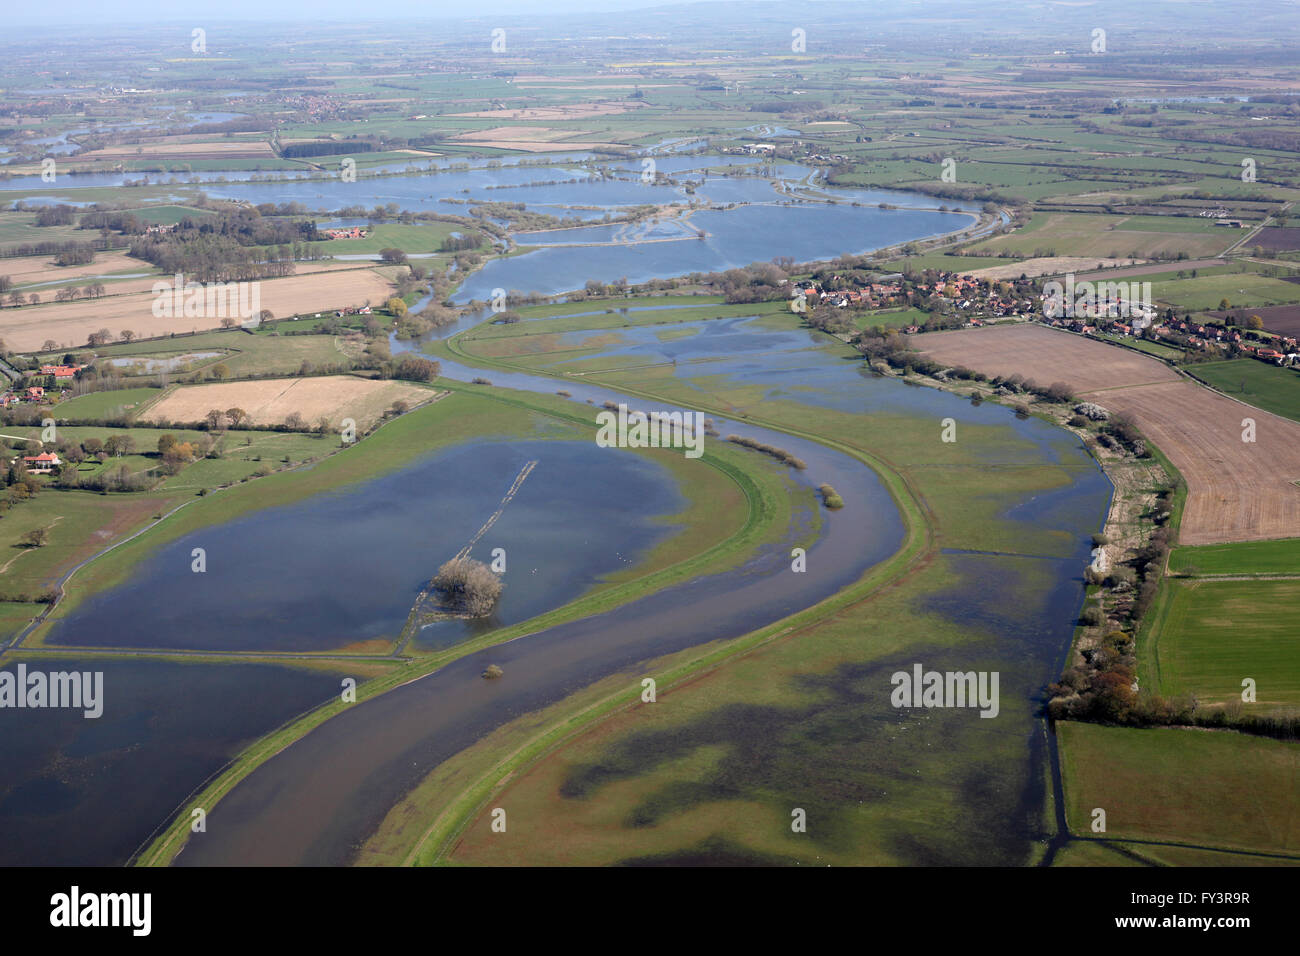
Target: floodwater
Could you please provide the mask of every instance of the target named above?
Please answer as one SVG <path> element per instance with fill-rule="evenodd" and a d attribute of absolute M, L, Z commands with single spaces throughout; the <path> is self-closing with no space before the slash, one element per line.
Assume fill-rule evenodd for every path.
<path fill-rule="evenodd" d="M 505 546 L 510 559 L 499 622 L 521 621 L 571 598 L 661 540 L 666 527 L 649 519 L 681 508 L 670 481 L 642 459 L 581 443 L 481 441 L 437 453 L 375 481 L 200 532 L 159 551 L 123 586 L 89 601 L 50 635 L 56 643 L 163 647 L 328 649 L 394 632 L 435 566 L 459 549 L 497 503 L 525 459 L 541 462 L 474 556 Z M 892 499 L 869 468 L 821 445 L 714 416 L 722 435 L 733 431 L 788 449 L 809 463 L 791 478 L 808 487 L 830 482 L 850 504 L 826 516 L 802 574 L 790 572 L 789 539 L 765 549 L 744 567 L 698 578 L 591 618 L 551 627 L 460 661 L 334 718 L 263 765 L 212 809 L 207 834 L 195 835 L 178 861 L 184 864 L 345 864 L 394 803 L 434 767 L 502 724 L 615 673 L 639 687 L 639 662 L 705 642 L 739 636 L 836 593 L 899 548 L 904 528 Z M 1007 518 L 1051 526 L 1079 545 L 1043 555 L 953 554 L 951 588 L 932 596 L 930 611 L 994 628 L 1007 624 L 1006 608 L 1029 607 L 1008 643 L 988 642 L 977 653 L 1007 670 L 1009 688 L 1023 700 L 1055 676 L 1079 604 L 1087 535 L 1099 527 L 1110 487 L 1073 438 L 1036 420 L 1018 421 L 1005 409 L 862 374 L 861 365 L 820 350 L 816 333 L 763 330 L 744 318 L 699 323 L 691 336 L 664 343 L 637 329 L 608 351 L 674 363 L 678 379 L 718 375 L 766 387 L 767 398 L 856 412 L 900 412 L 1006 426 L 1027 440 L 1024 464 L 1053 463 L 1070 474 L 1068 487 L 1013 504 Z M 579 287 L 589 278 L 629 281 L 725 268 L 785 255 L 811 260 L 961 229 L 970 217 L 931 210 L 870 208 L 870 190 L 837 205 L 790 201 L 791 172 L 783 195 L 764 180 L 713 177 L 720 200 L 749 202 L 728 210 L 697 209 L 688 221 L 705 239 L 598 247 L 553 246 L 488 264 L 458 293 L 458 301 L 487 297 L 493 287 L 549 293 Z M 253 707 L 239 725 L 201 693 L 167 702 L 156 710 L 201 739 L 193 761 L 159 775 L 156 761 L 174 760 L 179 738 L 163 735 L 128 754 L 88 758 L 76 801 L 49 782 L 66 743 L 52 730 L 23 738 L 40 756 L 17 762 L 5 800 L 14 820 L 29 821 L 44 802 L 57 826 L 68 812 L 111 828 L 84 856 L 66 843 L 68 860 L 119 862 L 242 742 L 329 695 L 338 680 L 332 676 L 276 710 Z M 514 184 L 481 162 L 468 170 L 361 182 L 251 183 L 220 187 L 256 202 L 297 201 L 330 208 L 397 202 L 407 208 L 467 209 L 443 200 L 458 181 L 478 199 L 517 201 L 574 214 L 573 202 L 606 208 L 682 198 L 678 187 L 585 177 L 567 169 L 513 169 Z M 993 769 L 1004 783 L 995 800 L 978 792 L 985 862 L 1024 861 L 1044 799 L 1037 723 L 1023 706 L 1012 723 L 978 720 L 961 735 L 962 753 L 982 773 L 979 733 L 1022 734 L 1025 752 Z M 110 765 L 160 784 L 113 811 Z M 669 409 L 598 386 L 564 382 L 576 402 L 626 401 L 631 407 Z M 544 376 L 492 371 L 495 384 L 553 394 L 562 383 Z M 447 646 L 472 635 L 463 622 L 443 622 L 418 635 L 425 647 Z M 915 850 L 913 862 L 971 862 L 955 843 Z M 137 683 L 165 672 L 146 662 L 114 662 Z M 444 375 L 466 381 L 480 371 L 443 361 Z M 679 157 L 681 171 L 719 164 L 717 158 Z M 208 571 L 191 572 L 191 548 L 205 547 Z M 36 862 L 39 844 L 16 843 L 15 858 Z M 504 668 L 497 682 L 478 679 L 487 663 Z M 907 773 L 911 752 L 900 752 L 892 772 Z M 584 181 L 525 186 L 552 178 Z M 130 723 L 113 732 L 130 739 Z"/>
<path fill-rule="evenodd" d="M 0 718 L 0 865 L 60 865 L 107 866 L 123 864 L 147 837 L 154 825 L 172 816 L 187 794 L 252 741 L 338 693 L 347 664 L 337 674 L 253 663 L 211 664 L 124 660 L 81 659 L 73 654 L 26 660 L 28 670 L 103 672 L 103 714 L 88 720 L 80 710 L 1 708 Z M 7 658 L 2 669 L 16 673 L 16 661 Z"/>
<path fill-rule="evenodd" d="M 660 465 L 637 455 L 613 452 L 586 441 L 483 439 L 440 450 L 394 472 L 294 504 L 264 510 L 178 538 L 142 562 L 123 585 L 95 596 L 52 627 L 47 640 L 53 645 L 150 647 L 168 649 L 326 651 L 361 642 L 396 638 L 416 597 L 442 563 L 456 555 L 494 511 L 527 461 L 539 462 L 501 516 L 469 555 L 489 563 L 495 547 L 507 551 L 506 589 L 491 620 L 472 624 L 459 620 L 439 622 L 421 630 L 416 646 L 447 647 L 485 630 L 517 623 L 575 599 L 609 573 L 634 565 L 643 553 L 675 529 L 659 519 L 686 507 L 671 475 Z M 194 548 L 204 550 L 205 572 L 192 571 Z M 127 628 L 105 622 L 131 622 Z"/>
<path fill-rule="evenodd" d="M 558 626 L 479 653 L 333 719 L 266 764 L 237 787 L 212 814 L 219 827 L 193 839 L 178 861 L 185 864 L 345 864 L 392 804 L 436 766 L 496 727 L 612 673 L 625 673 L 631 689 L 639 683 L 638 661 L 708 641 L 737 636 L 840 589 L 897 548 L 903 532 L 896 509 L 869 469 L 820 446 L 717 417 L 719 432 L 735 431 L 786 447 L 810 463 L 803 480 L 833 484 L 851 505 L 827 518 L 822 536 L 809 552 L 807 574 L 789 573 L 787 552 L 773 547 L 745 568 L 696 580 L 589 619 Z M 677 378 L 721 374 L 752 382 L 769 375 L 778 391 L 791 368 L 816 385 L 772 396 L 828 407 L 955 417 L 961 423 L 997 424 L 1012 429 L 1029 447 L 1018 465 L 1060 465 L 1066 486 L 1015 504 L 1006 517 L 1062 532 L 1066 544 L 1043 556 L 951 554 L 952 586 L 933 596 L 925 610 L 987 631 L 989 639 L 926 661 L 927 666 L 999 668 L 1015 701 L 1001 721 L 916 721 L 907 747 L 879 756 L 890 776 L 904 777 L 940 752 L 956 763 L 956 788 L 974 788 L 958 807 L 983 834 L 974 842 L 953 831 L 946 842 L 898 843 L 900 857 L 919 863 L 1024 863 L 1041 837 L 1045 754 L 1031 700 L 1057 672 L 1083 594 L 1080 574 L 1088 559 L 1087 535 L 1101 526 L 1110 486 L 1075 438 L 1037 420 L 1016 420 L 1008 409 L 988 404 L 976 407 L 950 394 L 861 375 L 859 367 L 820 349 L 816 332 L 766 332 L 731 318 L 705 324 L 696 335 L 661 344 L 640 337 L 609 352 L 645 350 L 649 360 L 672 351 Z M 881 693 L 854 699 L 855 721 L 897 722 L 885 685 Z M 558 384 L 553 378 L 493 370 L 496 384 L 549 392 Z M 601 386 L 564 382 L 576 401 L 633 400 Z M 1004 750 L 1007 733 L 1025 741 L 1013 760 L 987 756 Z M 501 666 L 504 677 L 485 682 L 476 676 L 489 664 Z M 475 370 L 444 362 L 444 374 L 462 378 Z M 887 682 L 892 661 L 867 668 Z M 988 787 L 974 781 L 987 773 L 997 778 Z M 853 670 L 841 677 L 846 683 L 863 679 Z"/>

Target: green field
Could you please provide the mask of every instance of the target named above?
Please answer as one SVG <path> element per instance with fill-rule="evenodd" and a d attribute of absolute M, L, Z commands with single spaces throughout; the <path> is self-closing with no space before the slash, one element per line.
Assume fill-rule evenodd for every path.
<path fill-rule="evenodd" d="M 1257 703 L 1244 705 L 1246 712 L 1257 707 L 1262 711 L 1300 706 L 1300 642 L 1295 641 L 1295 619 L 1285 610 L 1300 605 L 1300 580 L 1166 580 L 1162 595 L 1144 625 L 1140 651 L 1144 681 L 1154 677 L 1156 693 L 1175 698 L 1191 695 L 1204 704 L 1240 702 L 1244 678 L 1256 682 Z"/>
<path fill-rule="evenodd" d="M 1205 276 L 1153 283 L 1152 294 L 1157 303 L 1166 303 L 1179 310 L 1194 311 L 1206 311 L 1219 309 L 1223 300 L 1227 300 L 1230 308 L 1248 308 L 1282 304 L 1300 301 L 1300 285 L 1256 274 L 1241 273 Z"/>
<path fill-rule="evenodd" d="M 54 409 L 55 418 L 60 421 L 99 420 L 114 418 L 119 415 L 133 415 L 141 405 L 159 396 L 162 390 L 155 388 L 129 388 L 125 389 L 94 392 L 60 402 Z"/>
<path fill-rule="evenodd" d="M 1300 817 L 1295 812 L 1295 782 L 1300 771 L 1300 744 L 1227 732 L 1166 728 L 1143 730 L 1066 722 L 1056 725 L 1061 745 L 1067 817 L 1071 832 L 1090 838 L 1094 807 L 1106 810 L 1106 836 L 1111 839 L 1150 840 L 1203 848 L 1232 848 L 1277 854 L 1283 862 L 1300 863 Z"/>
<path fill-rule="evenodd" d="M 456 233 L 466 234 L 467 227 L 453 223 L 436 221 L 422 224 L 385 223 L 371 227 L 365 239 L 338 239 L 321 242 L 321 250 L 328 255 L 351 254 L 368 254 L 373 255 L 386 248 L 397 248 L 409 254 L 438 252 L 442 242 Z M 421 265 L 429 265 L 422 261 Z"/>
<path fill-rule="evenodd" d="M 1178 547 L 1171 554 L 1169 566 L 1171 572 L 1206 575 L 1300 574 L 1300 538 L 1280 540 Z"/>
<path fill-rule="evenodd" d="M 1006 251 L 1026 256 L 1054 255 L 1111 258 L 1170 256 L 1184 254 L 1191 258 L 1218 255 L 1240 236 L 1228 236 L 1229 230 L 1215 228 L 1205 220 L 1158 217 L 1142 217 L 1038 211 L 1022 229 L 1008 235 L 992 237 L 970 247 L 977 250 Z"/>
<path fill-rule="evenodd" d="M 1295 420 L 1300 420 L 1300 371 L 1281 367 L 1249 358 L 1242 358 L 1228 361 L 1197 364 L 1187 367 L 1188 372 L 1220 391 L 1272 413 Z"/>

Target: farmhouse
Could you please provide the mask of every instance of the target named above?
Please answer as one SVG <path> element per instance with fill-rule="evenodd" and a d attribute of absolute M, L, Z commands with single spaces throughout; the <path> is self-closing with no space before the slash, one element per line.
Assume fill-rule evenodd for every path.
<path fill-rule="evenodd" d="M 72 380 L 76 374 L 83 366 L 51 365 L 42 365 L 39 374 L 52 376 L 56 379 Z"/>
<path fill-rule="evenodd" d="M 36 474 L 48 474 L 62 463 L 56 453 L 42 453 L 34 456 L 24 456 L 24 461 L 31 473 Z"/>

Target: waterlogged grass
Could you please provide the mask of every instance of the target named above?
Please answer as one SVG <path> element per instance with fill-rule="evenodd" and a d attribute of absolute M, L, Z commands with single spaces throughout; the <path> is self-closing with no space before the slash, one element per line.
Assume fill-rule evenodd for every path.
<path fill-rule="evenodd" d="M 482 324 L 458 336 L 458 341 L 470 351 L 474 350 L 473 342 L 504 338 L 523 339 L 533 336 L 554 335 L 565 332 L 679 324 L 713 319 L 763 315 L 789 311 L 788 303 L 782 301 L 747 304 L 697 303 L 688 297 L 683 304 L 677 304 L 682 297 L 658 299 L 602 300 L 602 307 L 579 313 L 572 303 L 559 312 L 555 305 L 517 310 L 527 321 L 515 324 Z M 668 305 L 673 307 L 634 310 L 645 305 Z"/>
<path fill-rule="evenodd" d="M 641 704 L 625 681 L 621 710 L 513 775 L 454 838 L 427 840 L 417 861 L 484 865 L 625 863 L 660 856 L 679 861 L 715 855 L 719 844 L 743 858 L 810 864 L 1026 863 L 1034 856 L 1032 841 L 1011 830 L 1045 824 L 1018 816 L 1011 804 L 1024 787 L 1034 787 L 1033 772 L 1023 759 L 1025 738 L 967 711 L 895 711 L 888 704 L 892 673 L 916 660 L 988 661 L 997 639 L 983 626 L 966 626 L 921 608 L 926 596 L 946 589 L 954 568 L 937 558 L 898 581 L 882 573 L 852 601 L 792 628 L 721 666 L 674 682 L 665 674 L 657 704 Z M 492 840 L 486 808 L 503 805 L 513 810 L 511 841 Z M 1002 719 L 1029 726 L 1029 702 L 1004 693 Z M 807 811 L 808 833 L 793 833 L 789 824 L 794 806 Z M 1019 767 L 1022 776 L 1009 778 L 991 768 Z M 382 828 L 371 849 L 380 850 L 388 836 Z M 970 787 L 981 789 L 981 799 L 971 800 Z M 996 786 L 975 783 L 998 775 Z"/>
<path fill-rule="evenodd" d="M 0 601 L 0 642 L 6 641 L 22 630 L 32 620 L 46 608 L 44 604 L 14 602 L 10 601 Z"/>
<path fill-rule="evenodd" d="M 978 615 L 956 611 L 989 574 L 1004 582 L 1000 598 L 1028 613 L 1041 613 L 1046 584 L 1058 572 L 1039 558 L 941 556 L 938 546 L 1064 557 L 1078 543 L 1003 516 L 1009 506 L 1035 489 L 1061 488 L 1071 477 L 1061 466 L 1024 466 L 1028 443 L 1009 428 L 967 426 L 961 447 L 941 444 L 920 420 L 904 415 L 853 415 L 762 398 L 762 389 L 731 386 L 725 378 L 683 381 L 647 370 L 593 377 L 622 390 L 713 410 L 821 440 L 875 463 L 909 520 L 908 540 L 900 553 L 831 601 L 743 639 L 658 662 L 646 668 L 659 679 L 659 702 L 644 705 L 626 676 L 598 684 L 540 714 L 525 716 L 443 765 L 395 809 L 361 855 L 369 863 L 605 863 L 703 858 L 758 862 L 856 863 L 1029 861 L 1036 851 L 1023 832 L 1047 825 L 1007 826 L 1016 811 L 997 803 L 1041 783 L 1024 760 L 1024 738 L 963 714 L 904 716 L 884 705 L 898 660 L 989 659 L 1005 639 L 995 608 Z M 982 801 L 967 799 L 986 759 L 990 765 L 1020 767 L 1025 776 Z M 512 807 L 511 841 L 491 841 L 485 808 Z M 1003 694 L 1004 717 L 1031 725 L 1028 697 Z M 790 832 L 790 808 L 808 810 L 809 834 Z"/>
<path fill-rule="evenodd" d="M 1227 732 L 1175 728 L 1133 729 L 1066 722 L 1058 724 L 1069 826 L 1073 833 L 1090 837 L 1093 808 L 1105 809 L 1108 838 L 1165 842 L 1192 848 L 1233 848 L 1272 854 L 1300 863 L 1300 821 L 1295 812 L 1295 782 L 1300 771 L 1300 744 Z"/>

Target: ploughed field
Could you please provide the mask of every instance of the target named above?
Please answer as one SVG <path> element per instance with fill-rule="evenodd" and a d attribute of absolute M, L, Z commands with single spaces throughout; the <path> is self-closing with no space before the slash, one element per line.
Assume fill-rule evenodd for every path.
<path fill-rule="evenodd" d="M 46 295 L 44 304 L 0 311 L 0 335 L 11 348 L 22 351 L 38 351 L 48 339 L 54 341 L 60 349 L 85 346 L 89 335 L 105 327 L 116 336 L 128 329 L 138 338 L 148 338 L 220 327 L 223 316 L 155 315 L 152 287 L 155 282 L 175 282 L 171 276 L 157 276 L 151 279 L 134 280 L 133 293 L 55 303 Z M 373 268 L 347 268 L 261 280 L 257 284 L 257 306 L 279 316 L 333 309 L 346 305 L 380 304 L 392 294 L 392 285 Z M 226 315 L 236 318 L 236 306 L 253 298 L 250 290 L 242 301 L 235 289 L 230 290 Z M 141 262 L 139 271 L 150 270 L 149 264 Z"/>
<path fill-rule="evenodd" d="M 437 396 L 431 389 L 392 380 L 374 380 L 343 376 L 243 381 L 180 387 L 164 396 L 141 415 L 140 420 L 148 423 L 201 422 L 211 409 L 243 408 L 251 424 L 259 426 L 283 425 L 295 412 L 310 424 L 325 416 L 336 427 L 346 418 L 354 419 L 359 433 L 367 429 L 399 400 L 412 407 Z"/>
<path fill-rule="evenodd" d="M 1188 499 L 1181 526 L 1180 542 L 1191 545 L 1300 536 L 1300 424 L 1240 403 L 1188 380 L 1156 359 L 1039 325 L 1016 325 L 925 334 L 912 338 L 913 345 L 934 361 L 953 366 L 965 366 L 992 376 L 1018 373 L 1043 385 L 1061 381 L 1072 387 L 1079 399 L 1094 402 L 1113 412 L 1132 414 L 1142 432 L 1169 458 L 1188 483 Z M 1255 420 L 1255 443 L 1243 441 L 1243 419 Z"/>

